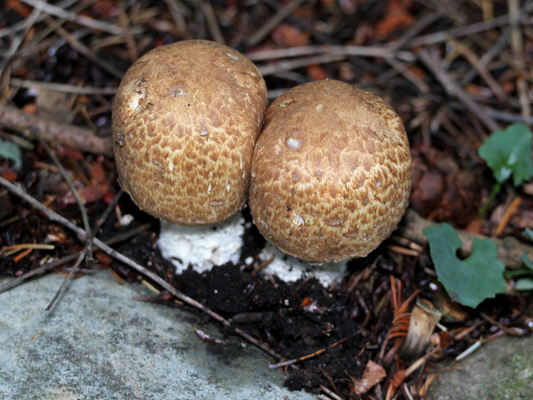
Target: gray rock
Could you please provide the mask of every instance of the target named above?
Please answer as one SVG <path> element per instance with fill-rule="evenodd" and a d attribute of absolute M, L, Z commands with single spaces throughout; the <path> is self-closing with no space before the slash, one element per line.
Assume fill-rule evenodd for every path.
<path fill-rule="evenodd" d="M 468 400 L 533 399 L 533 337 L 521 338 L 504 337 L 485 344 L 474 353 L 465 359 L 452 365 L 437 365 L 438 369 L 449 367 L 437 375 L 435 381 L 431 384 L 427 398 L 429 400 Z"/>
<path fill-rule="evenodd" d="M 199 339 L 193 330 L 194 325 L 216 337 L 221 337 L 214 326 L 199 326 L 199 318 L 183 311 L 133 300 L 134 295 L 146 295 L 150 292 L 141 285 L 119 285 L 107 270 L 91 276 L 85 276 L 72 282 L 52 312 L 43 311 L 64 278 L 55 274 L 42 277 L 0 294 L 0 400 L 48 399 L 63 400 L 116 399 L 137 399 L 142 400 L 173 399 L 315 399 L 311 394 L 300 392 L 290 392 L 281 386 L 284 378 L 282 372 L 267 369 L 270 360 L 258 349 L 238 339 L 230 338 L 225 346 L 205 342 Z"/>

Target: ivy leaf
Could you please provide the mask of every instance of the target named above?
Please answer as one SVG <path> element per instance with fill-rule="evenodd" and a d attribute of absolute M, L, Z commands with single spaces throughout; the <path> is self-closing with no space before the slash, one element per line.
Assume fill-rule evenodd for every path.
<path fill-rule="evenodd" d="M 526 291 L 533 290 L 533 279 L 529 278 L 522 278 L 524 279 L 520 279 L 514 284 L 514 289 L 518 291 Z"/>
<path fill-rule="evenodd" d="M 19 170 L 22 166 L 21 150 L 19 146 L 13 142 L 7 141 L 0 139 L 0 157 L 14 161 L 14 167 Z"/>
<path fill-rule="evenodd" d="M 454 229 L 448 223 L 443 223 L 439 226 L 425 228 L 423 231 L 429 241 L 431 257 L 435 266 L 438 278 L 444 286 L 452 300 L 473 308 L 480 304 L 484 299 L 493 297 L 497 294 L 506 292 L 506 284 L 503 274 L 505 266 L 497 257 L 497 246 L 492 240 L 474 238 L 472 246 L 472 254 L 465 260 L 458 259 L 456 253 L 462 244 Z"/>
<path fill-rule="evenodd" d="M 527 255 L 524 251 L 522 254 L 522 259 L 524 263 L 527 267 L 533 271 L 533 265 L 532 263 L 527 256 Z"/>
<path fill-rule="evenodd" d="M 529 229 L 530 228 L 525 228 L 525 231 L 524 229 L 523 235 L 527 238 L 531 240 L 533 240 L 533 230 Z"/>
<path fill-rule="evenodd" d="M 533 164 L 531 160 L 532 134 L 526 125 L 522 123 L 513 123 L 504 130 L 493 132 L 484 142 L 479 149 L 479 155 L 485 160 L 492 170 L 494 177 L 498 183 L 504 183 L 512 174 L 514 186 L 518 186 L 523 182 L 529 180 L 533 174 Z"/>

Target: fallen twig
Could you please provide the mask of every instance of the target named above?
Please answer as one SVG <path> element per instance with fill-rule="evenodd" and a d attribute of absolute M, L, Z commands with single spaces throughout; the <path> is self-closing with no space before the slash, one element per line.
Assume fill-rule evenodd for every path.
<path fill-rule="evenodd" d="M 270 363 L 269 368 L 274 369 L 288 366 L 294 364 L 294 363 L 306 360 L 310 358 L 312 358 L 321 354 L 332 348 L 333 348 L 343 343 L 348 339 L 344 338 L 334 343 L 326 348 L 324 348 L 312 353 L 298 358 L 282 362 L 275 364 L 271 364 Z"/>
<path fill-rule="evenodd" d="M 21 133 L 27 138 L 33 140 L 43 140 L 57 144 L 64 144 L 79 150 L 97 154 L 101 154 L 112 157 L 113 153 L 112 139 L 109 137 L 97 137 L 91 130 L 67 124 L 63 124 L 51 119 L 39 116 L 28 114 L 16 108 L 0 104 L 0 124 L 7 128 L 15 130 Z"/>
<path fill-rule="evenodd" d="M 440 43 L 447 41 L 451 37 L 460 37 L 496 28 L 510 23 L 511 19 L 511 15 L 504 15 L 490 20 L 459 27 L 422 36 L 415 38 L 408 42 L 409 46 L 414 47 L 424 45 L 428 45 Z M 533 9 L 533 4 L 531 3 L 520 9 L 520 22 L 525 23 L 531 17 L 527 14 Z"/>
<path fill-rule="evenodd" d="M 82 219 L 85 231 L 87 234 L 87 239 L 85 247 L 67 276 L 53 298 L 45 309 L 45 311 L 50 311 L 59 297 L 64 291 L 73 274 L 86 257 L 90 264 L 93 258 L 93 236 L 90 234 L 91 230 L 86 209 L 78 192 L 72 181 L 64 168 L 48 145 L 43 141 L 41 141 L 42 145 L 44 146 L 50 157 L 60 172 L 63 178 L 67 183 L 80 209 L 82 215 Z"/>
<path fill-rule="evenodd" d="M 120 80 L 123 76 L 125 72 L 120 71 L 111 64 L 104 60 L 98 57 L 88 48 L 79 40 L 72 34 L 60 26 L 55 27 L 55 32 L 67 42 L 68 42 L 71 47 L 87 58 L 107 72 L 115 77 Z M 54 25 L 54 21 L 50 19 L 45 20 L 50 26 Z"/>
<path fill-rule="evenodd" d="M 294 0 L 287 6 L 282 8 L 268 21 L 251 36 L 245 43 L 249 46 L 254 46 L 260 42 L 282 21 L 294 12 L 294 10 L 305 0 Z"/>
<path fill-rule="evenodd" d="M 432 55 L 427 49 L 423 49 L 418 52 L 419 58 L 428 69 L 432 72 L 448 94 L 461 100 L 470 111 L 476 115 L 477 115 L 480 120 L 491 132 L 499 130 L 500 128 L 493 118 L 486 114 L 480 106 L 465 92 L 461 88 L 449 74 L 440 67 L 440 60 Z"/>
<path fill-rule="evenodd" d="M 118 252 L 100 240 L 95 238 L 93 244 L 112 257 L 132 268 L 156 283 L 180 300 L 202 311 L 225 326 L 232 328 L 232 324 L 226 319 L 195 300 L 179 291 L 157 275 L 131 259 Z M 21 197 L 33 206 L 43 212 L 51 220 L 59 223 L 77 233 L 81 240 L 85 240 L 87 235 L 85 231 L 60 215 L 49 209 L 24 191 L 0 176 L 0 184 L 7 188 L 11 192 L 17 196 Z M 246 340 L 264 351 L 278 360 L 282 358 L 280 355 L 257 340 L 245 332 L 238 328 L 233 328 L 236 333 Z"/>
<path fill-rule="evenodd" d="M 48 262 L 36 268 L 21 276 L 0 285 L 0 293 L 16 286 L 23 282 L 25 280 L 33 276 L 38 275 L 47 271 L 57 266 L 64 264 L 73 260 L 80 256 L 81 252 L 78 252 L 67 256 L 55 261 Z"/>
<path fill-rule="evenodd" d="M 28 19 L 21 21 L 10 26 L 0 30 L 0 38 L 12 35 L 22 30 L 26 29 L 27 26 L 30 25 L 31 20 L 30 22 Z M 68 8 L 79 0 L 66 0 L 59 3 L 55 5 L 62 8 Z M 36 23 L 42 21 L 48 17 L 48 15 L 40 13 L 42 14 L 37 18 Z"/>
<path fill-rule="evenodd" d="M 274 59 L 278 59 L 325 54 L 338 54 L 348 56 L 375 57 L 380 57 L 384 58 L 395 57 L 404 61 L 413 62 L 416 58 L 413 53 L 405 51 L 396 51 L 385 46 L 353 46 L 331 45 L 310 45 L 283 49 L 265 50 L 250 52 L 245 54 L 249 59 L 255 62 Z"/>
<path fill-rule="evenodd" d="M 287 71 L 312 65 L 319 65 L 332 62 L 344 60 L 345 55 L 339 54 L 324 54 L 322 55 L 288 60 L 284 60 L 271 64 L 260 66 L 257 67 L 263 76 L 271 75 L 281 71 Z"/>
<path fill-rule="evenodd" d="M 11 280 L 0 286 L 0 293 L 4 291 L 12 288 L 20 284 L 27 279 L 36 275 L 38 275 L 58 266 L 74 260 L 80 256 L 83 252 L 76 252 L 76 253 L 69 255 L 55 261 L 48 262 L 12 280 Z M 112 245 L 121 242 L 146 230 L 154 221 L 141 225 L 138 227 L 131 230 L 115 236 L 105 242 L 108 245 Z"/>
<path fill-rule="evenodd" d="M 124 33 L 122 28 L 116 25 L 110 24 L 104 21 L 97 20 L 65 10 L 63 8 L 38 0 L 21 0 L 25 3 L 30 5 L 36 9 L 40 10 L 48 14 L 78 23 L 78 24 L 94 30 L 104 31 L 116 35 L 121 35 Z M 139 33 L 139 29 L 135 29 L 135 33 Z"/>
<path fill-rule="evenodd" d="M 521 16 L 518 0 L 508 0 L 509 17 L 511 28 L 511 46 L 513 53 L 513 67 L 517 76 L 516 84 L 523 115 L 525 117 L 530 117 L 532 113 L 530 99 L 528 83 L 525 77 L 528 74 L 523 55 L 524 47 L 522 36 L 522 31 L 520 28 L 520 20 Z"/>
<path fill-rule="evenodd" d="M 82 95 L 115 95 L 119 88 L 104 88 L 82 87 L 66 84 L 25 80 L 15 78 L 11 78 L 9 81 L 10 86 L 25 88 L 37 88 L 45 90 Z"/>
<path fill-rule="evenodd" d="M 22 43 L 28 32 L 35 23 L 41 14 L 41 10 L 34 9 L 32 13 L 27 20 L 24 31 L 19 35 L 15 38 L 11 44 L 10 48 L 4 55 L 4 59 L 0 66 L 0 78 L 3 76 L 4 72 L 10 64 L 12 59 L 15 55 L 19 47 Z"/>

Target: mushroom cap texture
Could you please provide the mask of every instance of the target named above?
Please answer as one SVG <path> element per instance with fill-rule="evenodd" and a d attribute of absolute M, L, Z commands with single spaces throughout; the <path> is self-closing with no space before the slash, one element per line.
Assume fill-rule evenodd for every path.
<path fill-rule="evenodd" d="M 312 263 L 336 262 L 365 256 L 379 245 L 396 227 L 407 207 L 411 183 L 411 157 L 407 135 L 399 117 L 389 105 L 378 96 L 343 82 L 326 80 L 304 84 L 287 91 L 271 104 L 267 111 L 263 131 L 257 142 L 252 161 L 252 174 L 249 203 L 254 221 L 263 236 L 284 252 Z"/>
<path fill-rule="evenodd" d="M 268 103 L 266 85 L 259 71 L 252 62 L 236 50 L 210 41 L 191 40 L 183 41 L 153 49 L 132 65 L 123 78 L 114 103 L 112 128 L 116 162 L 121 185 L 139 207 L 154 216 L 180 225 L 202 225 L 215 223 L 227 219 L 244 206 L 249 184 L 251 159 L 256 139 L 260 132 Z"/>

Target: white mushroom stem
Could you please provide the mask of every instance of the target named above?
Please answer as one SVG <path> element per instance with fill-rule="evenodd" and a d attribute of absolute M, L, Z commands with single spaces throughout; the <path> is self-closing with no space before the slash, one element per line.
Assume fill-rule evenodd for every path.
<path fill-rule="evenodd" d="M 243 215 L 239 212 L 232 217 L 219 223 L 205 226 L 181 226 L 162 220 L 158 245 L 164 257 L 172 261 L 176 268 L 176 273 L 181 273 L 191 265 L 194 270 L 200 273 L 210 270 L 213 266 L 222 265 L 228 262 L 238 263 L 243 243 L 244 221 Z"/>
<path fill-rule="evenodd" d="M 261 262 L 269 260 L 272 260 L 262 271 L 278 276 L 282 280 L 286 282 L 294 282 L 301 278 L 312 274 L 324 287 L 328 287 L 336 279 L 344 275 L 347 269 L 347 261 L 343 261 L 338 263 L 312 264 L 308 262 L 286 254 L 275 247 L 268 241 L 265 247 L 260 254 L 259 258 Z"/>

